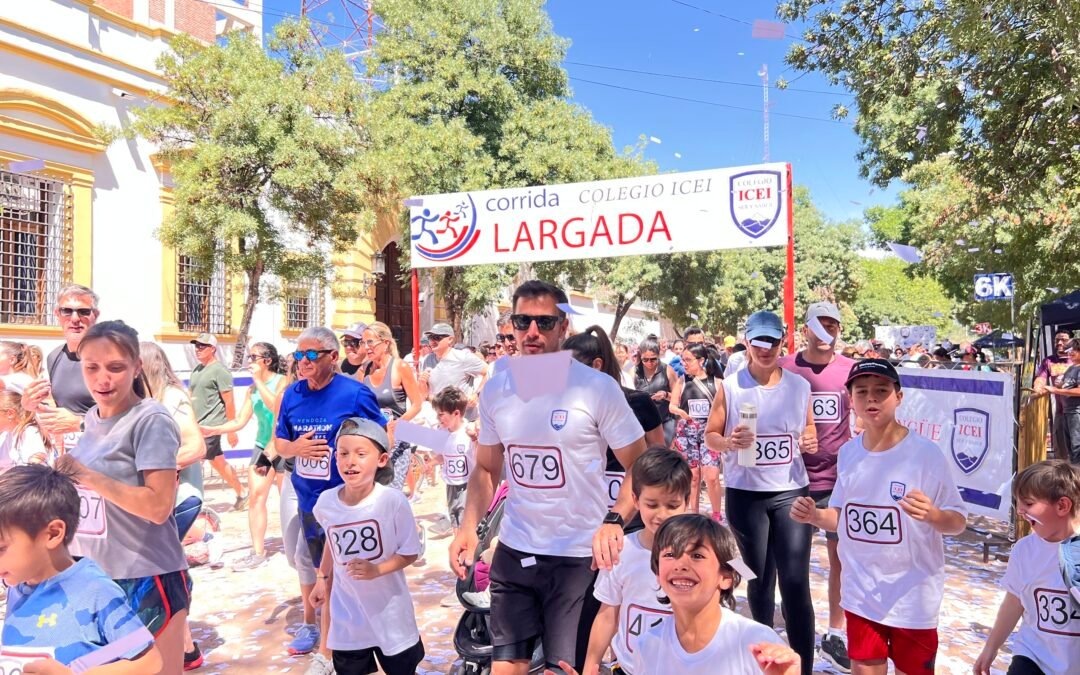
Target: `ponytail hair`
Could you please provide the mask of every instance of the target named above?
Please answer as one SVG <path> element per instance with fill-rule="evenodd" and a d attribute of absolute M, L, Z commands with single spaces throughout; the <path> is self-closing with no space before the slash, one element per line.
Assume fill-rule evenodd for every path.
<path fill-rule="evenodd" d="M 4 340 L 0 342 L 0 351 L 12 358 L 12 372 L 23 372 L 36 379 L 40 377 L 43 358 L 42 350 L 37 346 L 20 342 Z"/>
<path fill-rule="evenodd" d="M 723 373 L 717 358 L 717 354 L 712 350 L 703 344 L 699 343 L 695 343 L 686 346 L 685 351 L 689 351 L 692 355 L 703 363 L 703 367 L 706 375 L 711 378 L 723 378 Z"/>
<path fill-rule="evenodd" d="M 602 363 L 600 370 L 610 376 L 621 384 L 621 374 L 612 344 L 605 331 L 599 325 L 592 325 L 580 333 L 567 338 L 563 343 L 563 348 L 571 350 L 575 359 L 590 367 L 597 358 L 601 359 Z"/>

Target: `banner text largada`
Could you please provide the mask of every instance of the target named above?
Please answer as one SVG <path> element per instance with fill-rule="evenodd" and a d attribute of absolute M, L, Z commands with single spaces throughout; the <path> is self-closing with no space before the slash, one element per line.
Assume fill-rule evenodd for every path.
<path fill-rule="evenodd" d="M 413 266 L 418 268 L 459 265 L 545 261 L 785 245 L 790 226 L 790 165 L 776 163 L 741 167 L 592 182 L 424 196 L 409 199 Z"/>

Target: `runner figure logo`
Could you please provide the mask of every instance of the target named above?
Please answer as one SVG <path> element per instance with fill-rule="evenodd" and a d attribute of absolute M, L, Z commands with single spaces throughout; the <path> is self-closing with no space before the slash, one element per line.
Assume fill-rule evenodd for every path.
<path fill-rule="evenodd" d="M 445 204 L 446 208 L 413 208 L 411 212 L 411 239 L 414 243 L 414 249 L 421 257 L 434 261 L 449 261 L 460 257 L 469 251 L 475 244 L 479 237 L 477 225 L 477 211 L 471 195 L 466 195 L 459 203 Z"/>
<path fill-rule="evenodd" d="M 906 486 L 903 482 L 894 481 L 890 483 L 890 497 L 895 501 L 899 502 L 906 494 Z"/>
<path fill-rule="evenodd" d="M 953 458 L 958 467 L 966 474 L 971 474 L 979 468 L 988 454 L 989 442 L 990 418 L 989 413 L 975 408 L 956 408 L 954 412 L 954 423 L 951 439 L 951 450 Z"/>
<path fill-rule="evenodd" d="M 730 211 L 735 225 L 744 233 L 754 239 L 758 239 L 768 232 L 777 221 L 781 212 L 781 171 L 755 170 L 736 174 L 730 178 Z"/>
<path fill-rule="evenodd" d="M 567 422 L 568 411 L 563 409 L 560 409 L 552 411 L 550 421 L 552 428 L 558 431 L 565 427 Z"/>

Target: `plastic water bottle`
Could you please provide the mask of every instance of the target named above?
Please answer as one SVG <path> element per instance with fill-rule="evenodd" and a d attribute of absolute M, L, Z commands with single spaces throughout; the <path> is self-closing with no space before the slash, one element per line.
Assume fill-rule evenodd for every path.
<path fill-rule="evenodd" d="M 756 438 L 757 416 L 758 413 L 756 404 L 748 402 L 744 402 L 739 407 L 739 424 L 748 428 L 755 438 L 748 448 L 738 450 L 738 465 L 745 467 L 754 467 L 756 464 Z"/>

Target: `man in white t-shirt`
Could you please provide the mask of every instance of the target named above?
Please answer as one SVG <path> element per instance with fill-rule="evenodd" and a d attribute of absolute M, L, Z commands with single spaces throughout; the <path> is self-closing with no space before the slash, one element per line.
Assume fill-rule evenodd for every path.
<path fill-rule="evenodd" d="M 485 374 L 487 365 L 482 359 L 466 349 L 454 349 L 455 335 L 452 327 L 445 323 L 437 323 L 425 334 L 432 346 L 432 353 L 422 361 L 418 380 L 423 398 L 429 400 L 446 387 L 456 387 L 470 393 L 474 392 L 480 380 Z"/>
<path fill-rule="evenodd" d="M 477 544 L 476 527 L 490 501 L 499 476 L 506 470 L 509 491 L 491 568 L 492 675 L 525 675 L 535 646 L 542 641 L 546 660 L 552 667 L 563 661 L 582 667 L 592 620 L 599 605 L 587 602 L 595 576 L 591 566 L 595 556 L 597 567 L 610 569 L 622 548 L 622 525 L 634 515 L 630 480 L 625 480 L 616 504 L 608 511 L 604 468 L 608 446 L 627 470 L 645 449 L 644 435 L 616 380 L 571 359 L 564 391 L 536 396 L 526 402 L 517 396 L 510 368 L 499 369 L 480 393 L 480 427 L 475 466 L 469 478 L 465 515 L 460 532 L 450 547 L 450 566 L 461 579 L 475 558 Z M 542 281 L 528 281 L 514 291 L 512 323 L 522 359 L 558 351 L 570 322 L 557 304 L 569 302 L 563 291 Z"/>

